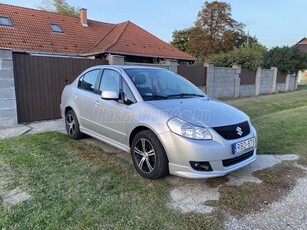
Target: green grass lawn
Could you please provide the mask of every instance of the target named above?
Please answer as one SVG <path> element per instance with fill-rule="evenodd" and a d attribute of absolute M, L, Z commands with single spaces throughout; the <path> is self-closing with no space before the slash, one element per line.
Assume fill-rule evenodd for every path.
<path fill-rule="evenodd" d="M 0 229 L 217 229 L 221 228 L 223 216 L 223 207 L 209 215 L 193 214 L 183 214 L 168 207 L 170 186 L 164 179 L 152 181 L 140 177 L 132 165 L 112 154 L 103 153 L 100 149 L 88 145 L 81 141 L 70 140 L 66 135 L 50 132 L 41 134 L 23 136 L 4 140 L 0 140 L 0 180 L 1 178 L 1 164 L 10 168 L 9 179 L 3 188 L 8 191 L 17 187 L 31 195 L 31 199 L 15 206 L 8 206 L 1 201 L 1 190 L 0 194 Z M 227 102 L 245 111 L 250 117 L 257 130 L 259 139 L 259 153 L 278 153 L 283 154 L 294 153 L 300 155 L 300 163 L 307 164 L 307 139 L 307 92 L 301 91 L 296 93 L 282 94 L 237 100 L 231 100 Z M 229 205 L 229 194 L 237 201 L 241 201 L 239 193 L 225 188 L 222 194 L 221 201 L 223 205 Z M 246 186 L 249 195 L 255 188 Z M 267 183 L 264 187 L 268 188 L 272 185 Z"/>
<path fill-rule="evenodd" d="M 307 90 L 293 93 L 263 96 L 256 98 L 250 98 L 239 100 L 233 100 L 226 102 L 244 111 L 250 116 L 251 120 L 257 131 L 259 140 L 258 154 L 296 154 L 300 155 L 300 163 L 307 165 L 307 143 L 306 139 L 307 135 Z"/>
<path fill-rule="evenodd" d="M 184 214 L 168 208 L 169 192 L 169 185 L 163 180 L 150 181 L 139 176 L 133 166 L 125 161 L 111 154 L 103 153 L 100 149 L 89 146 L 83 142 L 70 140 L 66 135 L 55 133 L 45 133 L 26 136 L 0 141 L 0 164 L 9 165 L 12 171 L 10 183 L 6 184 L 7 191 L 18 187 L 32 195 L 31 199 L 16 206 L 9 207 L 0 201 L 0 229 L 194 229 L 200 226 L 206 226 L 210 228 L 215 228 L 219 227 L 218 218 L 212 218 L 216 213 L 206 216 L 191 214 Z"/>
<path fill-rule="evenodd" d="M 302 85 L 298 85 L 298 90 L 307 90 L 307 81 L 306 84 Z"/>

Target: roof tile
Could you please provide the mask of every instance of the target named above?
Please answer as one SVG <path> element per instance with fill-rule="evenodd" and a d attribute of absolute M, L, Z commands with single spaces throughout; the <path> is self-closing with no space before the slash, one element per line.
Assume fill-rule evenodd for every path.
<path fill-rule="evenodd" d="M 61 15 L 61 14 L 26 8 L 3 4 L 0 4 L 0 15 L 10 17 L 13 23 L 13 27 L 0 26 L 0 47 L 7 48 L 17 51 L 37 52 L 48 53 L 72 55 L 86 55 L 102 53 L 113 53 L 168 58 L 172 58 L 184 60 L 195 60 L 192 56 L 181 51 L 151 34 L 135 24 L 129 21 L 117 24 L 105 23 L 92 20 L 88 20 L 88 28 L 81 25 L 79 17 Z M 65 33 L 57 33 L 52 31 L 50 27 L 49 23 L 55 23 L 60 25 Z"/>

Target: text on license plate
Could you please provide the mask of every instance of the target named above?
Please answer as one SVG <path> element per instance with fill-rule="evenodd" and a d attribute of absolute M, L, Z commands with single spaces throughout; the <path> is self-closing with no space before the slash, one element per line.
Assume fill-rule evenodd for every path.
<path fill-rule="evenodd" d="M 241 142 L 235 143 L 233 146 L 233 153 L 236 154 L 243 152 L 246 150 L 250 149 L 254 149 L 256 145 L 256 139 L 254 138 L 252 138 Z"/>

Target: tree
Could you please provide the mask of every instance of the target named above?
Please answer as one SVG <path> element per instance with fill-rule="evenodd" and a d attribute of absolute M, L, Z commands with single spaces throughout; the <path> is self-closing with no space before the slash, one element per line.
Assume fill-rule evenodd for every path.
<path fill-rule="evenodd" d="M 67 0 L 44 0 L 40 3 L 42 4 L 38 6 L 39 9 L 48 11 L 55 12 L 65 15 L 74 16 L 79 16 L 79 8 L 74 7 L 69 5 L 66 1 Z"/>
<path fill-rule="evenodd" d="M 287 73 L 296 73 L 300 70 L 307 69 L 307 53 L 304 52 L 300 50 L 296 47 L 291 47 L 285 46 L 283 47 L 277 47 L 273 48 L 267 52 L 264 56 L 264 67 L 268 68 L 272 66 L 276 67 L 280 70 Z"/>
<path fill-rule="evenodd" d="M 260 46 L 260 43 L 259 43 L 257 38 L 255 36 L 253 37 L 248 34 L 247 35 L 244 31 L 243 33 L 238 35 L 237 38 L 236 42 L 235 40 L 235 45 L 237 48 L 241 46 L 250 46 L 252 44 L 259 44 Z"/>
<path fill-rule="evenodd" d="M 172 35 L 172 40 L 171 45 L 175 46 L 176 47 L 180 50 L 186 52 L 188 52 L 188 45 L 189 35 L 189 31 L 188 29 L 185 29 L 181 30 L 175 30 Z"/>
<path fill-rule="evenodd" d="M 238 22 L 231 17 L 231 8 L 230 4 L 223 2 L 214 1 L 210 3 L 206 1 L 204 5 L 198 15 L 194 28 L 190 28 L 190 33 L 188 45 L 188 49 L 190 53 L 195 55 L 203 60 L 210 55 L 215 53 L 226 52 L 233 49 L 235 45 L 236 40 L 238 39 L 239 35 L 243 33 L 244 24 Z"/>
<path fill-rule="evenodd" d="M 233 65 L 234 64 L 238 64 L 242 66 L 244 68 L 256 69 L 258 67 L 263 65 L 264 54 L 266 53 L 266 47 L 256 43 L 253 43 L 249 46 L 240 46 L 240 47 L 228 52 L 212 55 L 209 58 L 209 62 L 210 62 L 218 66 L 222 66 L 229 67 Z"/>

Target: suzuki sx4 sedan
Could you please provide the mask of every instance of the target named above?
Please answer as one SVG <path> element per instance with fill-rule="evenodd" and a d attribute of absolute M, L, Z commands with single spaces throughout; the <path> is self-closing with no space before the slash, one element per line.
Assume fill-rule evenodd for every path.
<path fill-rule="evenodd" d="M 130 152 L 136 170 L 144 177 L 151 179 L 156 179 L 171 174 L 188 178 L 205 178 L 221 176 L 245 166 L 256 159 L 256 150 L 257 142 L 256 131 L 252 125 L 248 116 L 237 109 L 207 96 L 198 88 L 182 77 L 168 70 L 160 68 L 133 66 L 113 66 L 97 66 L 89 68 L 79 75 L 71 84 L 66 86 L 63 91 L 60 105 L 62 117 L 65 121 L 67 133 L 72 139 L 79 139 L 86 134 L 125 151 Z"/>

